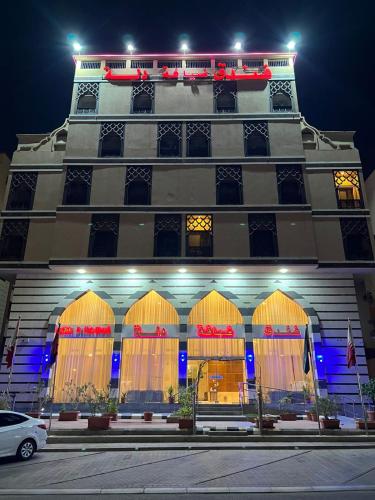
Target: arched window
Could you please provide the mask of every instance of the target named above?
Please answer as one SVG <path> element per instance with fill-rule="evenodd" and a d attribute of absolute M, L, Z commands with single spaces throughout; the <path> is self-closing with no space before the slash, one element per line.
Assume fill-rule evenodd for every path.
<path fill-rule="evenodd" d="M 373 254 L 369 232 L 366 218 L 340 218 L 341 229 L 342 233 L 345 255 L 346 260 L 373 260 Z"/>
<path fill-rule="evenodd" d="M 158 157 L 177 157 L 181 156 L 181 146 L 182 130 L 181 123 L 169 122 L 159 123 L 158 128 Z"/>
<path fill-rule="evenodd" d="M 90 198 L 92 175 L 92 167 L 68 167 L 66 176 L 64 192 L 63 203 L 67 205 L 86 205 L 90 203 Z"/>
<path fill-rule="evenodd" d="M 141 166 L 128 166 L 126 171 L 125 192 L 125 204 L 132 205 L 149 205 L 151 202 L 152 174 L 152 167 L 143 165 Z"/>
<path fill-rule="evenodd" d="M 122 155 L 122 141 L 121 137 L 117 134 L 112 132 L 103 137 L 101 144 L 101 157 L 117 157 Z"/>
<path fill-rule="evenodd" d="M 32 210 L 34 198 L 36 187 L 38 173 L 15 172 L 12 176 L 7 205 L 7 210 Z"/>
<path fill-rule="evenodd" d="M 134 82 L 132 90 L 132 113 L 153 113 L 154 91 L 154 82 L 143 81 L 141 82 Z"/>
<path fill-rule="evenodd" d="M 95 113 L 96 111 L 97 101 L 97 97 L 91 93 L 90 92 L 86 92 L 80 96 L 77 102 L 77 113 Z"/>
<path fill-rule="evenodd" d="M 277 166 L 276 173 L 277 171 L 277 180 L 279 199 L 279 204 L 302 204 L 306 202 L 303 174 L 300 165 L 291 166 Z"/>
<path fill-rule="evenodd" d="M 245 156 L 269 156 L 269 143 L 268 124 L 267 122 L 249 121 L 245 121 L 243 124 L 244 133 L 245 149 Z"/>
<path fill-rule="evenodd" d="M 345 170 L 343 171 L 334 171 L 334 178 L 337 200 L 338 204 L 338 208 L 349 208 L 347 209 L 362 208 L 363 206 L 363 202 L 361 194 L 360 183 L 358 172 L 354 170 Z"/>
<path fill-rule="evenodd" d="M 276 223 L 274 214 L 249 214 L 250 251 L 250 255 L 253 257 L 273 257 L 278 255 Z"/>
<path fill-rule="evenodd" d="M 288 94 L 283 91 L 279 91 L 273 95 L 272 98 L 272 106 L 274 111 L 291 111 L 292 109 L 292 102 L 291 98 Z"/>
<path fill-rule="evenodd" d="M 192 157 L 207 157 L 211 155 L 211 143 L 211 128 L 210 123 L 206 122 L 187 122 L 187 156 Z"/>
<path fill-rule="evenodd" d="M 242 204 L 243 199 L 242 171 L 241 167 L 235 166 L 217 166 L 216 171 L 217 205 L 231 205 Z"/>
<path fill-rule="evenodd" d="M 237 108 L 237 87 L 235 82 L 215 82 L 214 85 L 215 111 L 219 113 L 232 112 L 236 112 Z"/>
<path fill-rule="evenodd" d="M 192 257 L 208 257 L 212 256 L 213 250 L 213 242 L 212 219 L 212 215 L 186 215 L 186 255 Z"/>
<path fill-rule="evenodd" d="M 177 214 L 169 214 L 167 215 L 161 214 L 155 216 L 154 243 L 154 255 L 158 257 L 173 257 L 180 256 L 181 252 L 181 216 Z"/>
<path fill-rule="evenodd" d="M 29 226 L 29 220 L 24 220 L 18 219 L 16 220 L 4 220 L 3 222 L 0 240 L 0 258 L 3 260 L 23 260 L 26 246 Z"/>
<path fill-rule="evenodd" d="M 117 214 L 100 215 L 93 215 L 92 217 L 89 247 L 89 257 L 115 257 L 117 254 L 118 228 L 119 224 L 119 218 Z"/>
<path fill-rule="evenodd" d="M 56 365 L 56 373 L 54 393 L 54 400 L 60 402 L 70 402 L 66 383 L 71 384 L 73 388 L 91 383 L 99 390 L 106 390 L 111 378 L 113 339 L 108 333 L 105 338 L 97 335 L 81 338 L 77 334 L 78 329 L 83 331 L 87 328 L 104 327 L 113 331 L 115 321 L 115 317 L 110 305 L 92 291 L 88 291 L 69 305 L 64 311 L 59 318 L 62 329 L 69 328 L 73 331 L 69 336 L 60 335 Z"/>

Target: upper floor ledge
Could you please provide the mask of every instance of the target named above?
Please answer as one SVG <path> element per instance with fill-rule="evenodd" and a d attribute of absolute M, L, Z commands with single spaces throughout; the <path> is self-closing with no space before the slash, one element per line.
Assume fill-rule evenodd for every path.
<path fill-rule="evenodd" d="M 304 150 L 318 150 L 322 151 L 331 150 L 350 150 L 355 149 L 353 138 L 355 131 L 321 131 L 306 122 L 305 117 L 301 115 L 301 131 Z"/>
<path fill-rule="evenodd" d="M 161 121 L 166 122 L 170 121 L 174 122 L 179 121 L 196 121 L 229 122 L 259 120 L 263 120 L 275 122 L 299 122 L 301 118 L 300 112 L 294 112 L 240 113 L 213 113 L 192 113 L 158 114 L 154 113 L 150 114 L 102 114 L 92 115 L 72 114 L 68 116 L 71 123 L 99 123 L 105 121 L 135 122 L 142 123 L 149 123 Z"/>

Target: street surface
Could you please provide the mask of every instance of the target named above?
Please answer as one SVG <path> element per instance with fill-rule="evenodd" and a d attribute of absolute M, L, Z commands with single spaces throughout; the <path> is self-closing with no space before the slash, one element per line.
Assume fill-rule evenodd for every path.
<path fill-rule="evenodd" d="M 84 489 L 151 488 L 184 488 L 189 487 L 204 488 L 241 487 L 305 487 L 318 486 L 353 487 L 359 485 L 370 491 L 352 491 L 308 493 L 279 492 L 270 494 L 201 494 L 132 494 L 126 495 L 127 499 L 155 500 L 182 497 L 196 500 L 223 497 L 229 500 L 249 498 L 254 499 L 267 499 L 320 498 L 375 498 L 375 449 L 357 449 L 307 450 L 173 450 L 118 452 L 40 452 L 29 462 L 20 463 L 12 459 L 0 459 L 0 498 L 31 499 L 28 495 L 10 496 L 6 489 L 41 490 L 49 489 L 61 490 L 61 494 L 44 496 L 42 498 L 64 498 L 66 493 L 72 494 L 76 490 Z M 78 490 L 70 499 L 79 498 L 124 498 L 123 495 L 108 494 L 96 495 L 80 494 Z M 33 498 L 42 496 L 41 492 Z"/>

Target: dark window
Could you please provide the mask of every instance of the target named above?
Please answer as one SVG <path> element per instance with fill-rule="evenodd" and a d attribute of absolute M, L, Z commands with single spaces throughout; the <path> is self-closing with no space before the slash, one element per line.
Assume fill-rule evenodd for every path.
<path fill-rule="evenodd" d="M 344 171 L 334 171 L 334 177 L 336 193 L 338 208 L 345 209 L 350 209 L 363 208 L 363 203 L 358 172 L 354 170 L 346 170 Z"/>
<path fill-rule="evenodd" d="M 20 172 L 18 173 L 13 173 L 12 176 L 8 199 L 7 206 L 7 210 L 30 210 L 33 208 L 33 204 L 37 181 L 38 173 L 27 173 Z"/>
<path fill-rule="evenodd" d="M 242 167 L 238 166 L 218 166 L 216 169 L 216 196 L 218 205 L 237 205 L 243 203 Z"/>
<path fill-rule="evenodd" d="M 3 260 L 23 260 L 26 244 L 29 225 L 29 220 L 4 220 L 0 240 L 0 258 Z"/>
<path fill-rule="evenodd" d="M 125 127 L 125 123 L 115 122 L 107 122 L 102 124 L 100 136 L 100 143 L 99 152 L 101 157 L 118 157 L 123 155 L 123 150 Z"/>
<path fill-rule="evenodd" d="M 367 222 L 367 219 L 359 218 L 342 218 L 340 221 L 346 260 L 373 260 L 373 255 Z"/>
<path fill-rule="evenodd" d="M 186 255 L 192 257 L 211 257 L 213 254 L 213 248 L 212 215 L 186 215 Z"/>
<path fill-rule="evenodd" d="M 164 215 L 156 215 L 155 218 L 154 243 L 154 257 L 177 257 L 181 255 L 181 216 L 172 214 Z"/>
<path fill-rule="evenodd" d="M 117 253 L 118 229 L 119 223 L 119 219 L 118 215 L 108 214 L 92 215 L 89 249 L 89 257 L 116 257 Z"/>
<path fill-rule="evenodd" d="M 21 415 L 14 414 L 10 413 L 0 413 L 0 427 L 4 427 L 21 424 L 22 423 L 28 420 L 28 418 Z"/>
<path fill-rule="evenodd" d="M 63 203 L 67 205 L 87 205 L 90 201 L 90 197 L 92 177 L 92 167 L 68 167 L 67 170 L 64 191 Z"/>
<path fill-rule="evenodd" d="M 158 124 L 158 157 L 177 157 L 181 156 L 181 148 L 182 128 L 181 123 L 175 122 L 162 122 Z"/>
<path fill-rule="evenodd" d="M 132 205 L 149 205 L 151 201 L 152 173 L 152 166 L 128 166 L 126 171 L 125 192 L 125 204 Z"/>
<path fill-rule="evenodd" d="M 77 91 L 77 99 L 76 112 L 80 114 L 91 113 L 96 113 L 99 93 L 99 83 L 94 83 L 88 82 L 86 83 L 79 83 Z"/>
<path fill-rule="evenodd" d="M 232 113 L 237 111 L 237 86 L 235 82 L 214 82 L 214 94 L 215 112 L 222 113 Z"/>
<path fill-rule="evenodd" d="M 274 214 L 249 214 L 250 253 L 251 257 L 274 257 L 278 256 L 277 234 L 275 218 Z"/>
<path fill-rule="evenodd" d="M 211 154 L 210 150 L 211 134 L 211 127 L 210 123 L 206 122 L 188 122 L 186 131 L 187 137 L 187 156 L 192 157 L 207 157 Z"/>
<path fill-rule="evenodd" d="M 283 111 L 287 112 L 292 111 L 292 93 L 291 82 L 287 80 L 286 81 L 280 80 L 275 80 L 270 82 L 271 109 L 273 111 L 283 112 Z"/>
<path fill-rule="evenodd" d="M 266 122 L 247 121 L 243 123 L 244 129 L 244 136 L 245 156 L 269 156 L 269 144 L 268 123 Z"/>
<path fill-rule="evenodd" d="M 132 95 L 132 113 L 153 113 L 154 91 L 154 82 L 138 82 L 133 84 Z"/>
<path fill-rule="evenodd" d="M 300 166 L 296 165 L 296 166 L 289 165 L 287 166 L 277 166 L 277 179 L 279 202 L 281 204 L 302 204 L 306 203 L 303 174 Z"/>

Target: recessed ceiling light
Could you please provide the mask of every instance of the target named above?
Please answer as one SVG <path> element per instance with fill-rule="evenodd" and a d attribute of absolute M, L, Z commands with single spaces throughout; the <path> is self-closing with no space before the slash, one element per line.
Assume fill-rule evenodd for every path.
<path fill-rule="evenodd" d="M 144 226 L 146 224 L 142 223 L 139 223 L 139 226 Z"/>
<path fill-rule="evenodd" d="M 237 271 L 237 269 L 235 268 L 232 268 L 228 269 L 228 272 L 232 273 L 236 273 Z"/>
<path fill-rule="evenodd" d="M 85 274 L 86 272 L 86 270 L 82 268 L 78 269 L 77 268 L 77 273 L 81 274 Z"/>
<path fill-rule="evenodd" d="M 178 271 L 180 273 L 186 273 L 187 271 L 187 269 L 185 268 L 179 268 Z"/>
<path fill-rule="evenodd" d="M 288 269 L 286 268 L 281 268 L 280 267 L 279 272 L 284 274 L 288 272 Z"/>
<path fill-rule="evenodd" d="M 128 273 L 133 274 L 137 272 L 137 270 L 133 268 L 129 268 L 131 269 L 128 269 Z"/>

